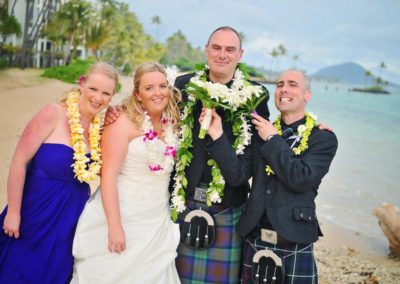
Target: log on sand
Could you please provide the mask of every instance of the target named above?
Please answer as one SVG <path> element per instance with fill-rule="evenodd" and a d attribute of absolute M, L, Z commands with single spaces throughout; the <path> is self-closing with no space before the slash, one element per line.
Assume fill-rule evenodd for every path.
<path fill-rule="evenodd" d="M 383 232 L 388 239 L 389 243 L 389 248 L 391 253 L 396 256 L 400 256 L 400 217 L 395 206 L 391 204 L 385 204 L 380 207 L 374 209 L 373 214 L 378 218 L 379 224 Z"/>

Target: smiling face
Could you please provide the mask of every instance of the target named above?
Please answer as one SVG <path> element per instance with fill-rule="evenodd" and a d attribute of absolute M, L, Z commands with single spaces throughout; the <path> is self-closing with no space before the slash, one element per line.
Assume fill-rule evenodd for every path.
<path fill-rule="evenodd" d="M 226 83 L 230 81 L 233 77 L 236 67 L 242 56 L 243 51 L 240 45 L 240 41 L 236 33 L 230 30 L 218 30 L 211 36 L 209 41 L 205 48 L 205 53 L 207 58 L 210 71 L 210 79 L 215 82 Z"/>
<path fill-rule="evenodd" d="M 138 90 L 135 94 L 145 110 L 150 114 L 154 114 L 157 115 L 162 114 L 168 104 L 170 91 L 168 83 L 166 78 L 164 74 L 157 71 L 145 73 L 141 78 Z"/>
<path fill-rule="evenodd" d="M 279 78 L 276 85 L 275 96 L 275 103 L 278 110 L 284 115 L 299 116 L 301 119 L 304 115 L 305 107 L 311 96 L 311 92 L 309 88 L 309 84 L 308 81 L 301 72 L 295 70 L 291 70 L 283 73 Z"/>
<path fill-rule="evenodd" d="M 100 73 L 92 73 L 81 83 L 80 88 L 81 97 L 80 95 L 80 108 L 81 112 L 86 113 L 90 115 L 95 115 L 106 107 L 110 102 L 115 92 L 116 82 L 108 76 L 104 74 Z"/>

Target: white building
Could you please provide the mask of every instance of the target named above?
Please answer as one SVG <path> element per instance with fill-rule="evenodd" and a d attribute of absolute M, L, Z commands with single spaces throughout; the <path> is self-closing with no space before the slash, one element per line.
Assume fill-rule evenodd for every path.
<path fill-rule="evenodd" d="M 9 0 L 9 14 L 11 14 L 12 5 L 16 1 L 14 9 L 14 14 L 21 26 L 22 33 L 20 38 L 15 35 L 8 36 L 5 43 L 21 47 L 23 46 L 24 36 L 30 37 L 29 40 L 34 40 L 31 60 L 30 65 L 38 68 L 50 66 L 50 60 L 54 60 L 54 54 L 58 51 L 52 46 L 52 42 L 45 37 L 40 37 L 40 31 L 51 18 L 59 6 L 66 2 L 68 0 Z M 84 48 L 78 48 L 78 55 L 84 59 L 86 56 Z M 24 31 L 27 27 L 27 32 Z"/>

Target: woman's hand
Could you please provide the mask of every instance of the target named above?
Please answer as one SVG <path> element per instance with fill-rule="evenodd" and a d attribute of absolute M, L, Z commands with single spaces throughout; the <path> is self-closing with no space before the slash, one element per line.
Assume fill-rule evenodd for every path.
<path fill-rule="evenodd" d="M 124 231 L 122 225 L 117 225 L 115 226 L 109 226 L 108 233 L 108 247 L 110 252 L 114 252 L 119 254 L 126 249 L 126 240 Z"/>
<path fill-rule="evenodd" d="M 217 113 L 215 109 L 212 109 L 212 115 L 210 125 L 208 129 L 208 133 L 210 137 L 214 140 L 215 140 L 222 136 L 223 132 L 222 122 L 221 118 Z M 199 120 L 200 124 L 201 124 L 204 118 L 206 110 L 207 109 L 203 107 Z"/>
<path fill-rule="evenodd" d="M 20 234 L 19 230 L 20 226 L 20 221 L 21 219 L 20 214 L 15 214 L 7 213 L 7 215 L 5 217 L 3 227 L 5 234 L 6 234 L 10 237 L 14 237 L 17 239 L 19 238 Z"/>

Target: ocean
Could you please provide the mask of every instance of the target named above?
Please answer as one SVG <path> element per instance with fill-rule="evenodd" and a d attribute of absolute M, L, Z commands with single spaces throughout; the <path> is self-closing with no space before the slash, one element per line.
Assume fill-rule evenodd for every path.
<path fill-rule="evenodd" d="M 391 203 L 400 208 L 400 187 L 399 183 L 400 171 L 400 110 L 400 88 L 386 88 L 392 93 L 388 95 L 380 95 L 348 91 L 352 86 L 343 84 L 319 82 L 311 82 L 312 97 L 306 109 L 316 114 L 319 121 L 330 126 L 337 136 L 339 143 L 338 151 L 328 173 L 322 181 L 317 199 L 317 214 L 321 215 L 336 224 L 354 232 L 366 239 L 382 254 L 388 254 L 388 242 L 380 228 L 377 219 L 372 213 L 373 209 L 385 203 Z M 271 110 L 271 120 L 275 119 L 278 113 L 273 101 L 275 86 L 271 85 L 266 85 L 270 93 L 269 106 Z"/>

